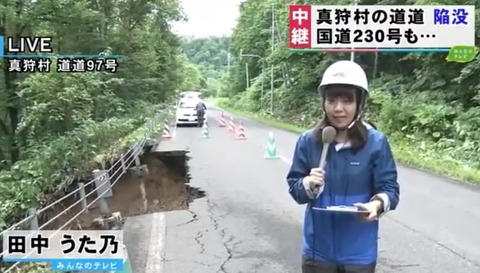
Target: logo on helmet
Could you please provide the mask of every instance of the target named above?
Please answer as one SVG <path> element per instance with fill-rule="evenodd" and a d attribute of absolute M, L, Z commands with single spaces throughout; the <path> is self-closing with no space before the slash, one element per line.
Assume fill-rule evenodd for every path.
<path fill-rule="evenodd" d="M 345 74 L 342 72 L 338 72 L 334 74 L 333 73 L 333 77 L 345 77 Z"/>

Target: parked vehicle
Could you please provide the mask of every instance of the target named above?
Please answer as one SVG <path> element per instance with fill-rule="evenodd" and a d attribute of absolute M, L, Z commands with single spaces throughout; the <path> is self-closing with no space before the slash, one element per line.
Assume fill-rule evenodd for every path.
<path fill-rule="evenodd" d="M 177 106 L 176 113 L 176 124 L 177 126 L 186 125 L 196 125 L 198 124 L 198 120 L 197 113 L 195 108 L 199 100 L 198 98 L 191 98 L 185 97 L 180 100 Z M 205 117 L 206 115 L 206 110 L 205 112 Z"/>
<path fill-rule="evenodd" d="M 185 91 L 180 93 L 180 98 L 183 99 L 202 99 L 202 93 L 198 91 Z"/>

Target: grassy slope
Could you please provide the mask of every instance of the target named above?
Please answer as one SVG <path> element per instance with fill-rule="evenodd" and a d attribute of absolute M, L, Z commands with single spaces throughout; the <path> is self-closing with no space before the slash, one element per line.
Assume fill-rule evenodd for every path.
<path fill-rule="evenodd" d="M 471 169 L 467 169 L 461 165 L 461 163 L 453 161 L 452 159 L 444 158 L 441 153 L 437 153 L 434 155 L 431 153 L 423 155 L 420 151 L 419 147 L 404 139 L 395 139 L 389 138 L 390 142 L 392 146 L 393 152 L 397 161 L 405 165 L 429 171 L 435 174 L 446 176 L 454 179 L 468 182 L 480 185 L 480 170 Z M 301 128 L 283 121 L 264 116 L 258 114 L 241 111 L 225 106 L 226 98 L 217 98 L 209 100 L 210 103 L 226 110 L 234 114 L 255 120 L 271 126 L 298 133 L 305 131 L 308 128 Z"/>

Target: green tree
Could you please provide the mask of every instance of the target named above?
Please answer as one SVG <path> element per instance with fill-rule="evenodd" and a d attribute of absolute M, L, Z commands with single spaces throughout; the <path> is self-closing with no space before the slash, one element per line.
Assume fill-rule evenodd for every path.
<path fill-rule="evenodd" d="M 182 37 L 182 47 L 188 60 L 198 68 L 202 79 L 200 85 L 203 92 L 208 96 L 216 96 L 221 89 L 219 82 L 220 79 L 226 71 L 228 64 L 228 55 L 229 37 L 212 37 L 195 39 L 190 37 Z"/>

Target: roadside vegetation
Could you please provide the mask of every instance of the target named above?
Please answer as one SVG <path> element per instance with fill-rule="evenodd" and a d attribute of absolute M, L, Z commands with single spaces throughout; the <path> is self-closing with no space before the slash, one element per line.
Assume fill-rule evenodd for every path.
<path fill-rule="evenodd" d="M 371 81 L 371 99 L 368 104 L 367 119 L 373 122 L 389 136 L 397 159 L 402 163 L 465 181 L 480 183 L 480 103 L 480 56 L 469 64 L 450 63 L 445 60 L 446 54 L 380 54 L 356 54 L 355 58 L 366 70 Z M 319 102 L 316 92 L 323 70 L 334 61 L 350 58 L 348 54 L 293 53 L 287 49 L 288 13 L 283 0 L 248 0 L 243 3 L 237 25 L 227 44 L 211 39 L 202 43 L 211 46 L 208 50 L 213 56 L 223 56 L 228 47 L 232 56 L 230 70 L 227 69 L 227 58 L 223 58 L 223 71 L 220 85 L 208 91 L 220 106 L 276 126 L 295 131 L 302 131 L 313 126 L 321 117 Z M 276 19 L 274 51 L 271 47 L 271 10 L 273 4 Z M 303 1 L 308 4 L 349 4 L 349 1 L 312 1 Z M 271 108 L 270 69 L 273 65 L 274 73 L 273 109 Z M 413 3 L 399 0 L 387 0 L 381 4 L 408 5 Z M 246 63 L 249 68 L 250 87 L 246 86 Z M 191 58 L 199 67 L 206 67 L 205 63 Z M 465 1 L 459 0 L 448 4 L 468 5 Z M 366 5 L 375 5 L 377 1 L 361 1 Z M 259 56 L 257 57 L 242 57 L 240 53 Z M 435 4 L 431 2 L 417 2 L 417 4 Z M 208 82 L 210 76 L 203 74 Z M 189 46 L 195 48 L 193 41 Z M 203 60 L 210 66 L 209 60 Z"/>

